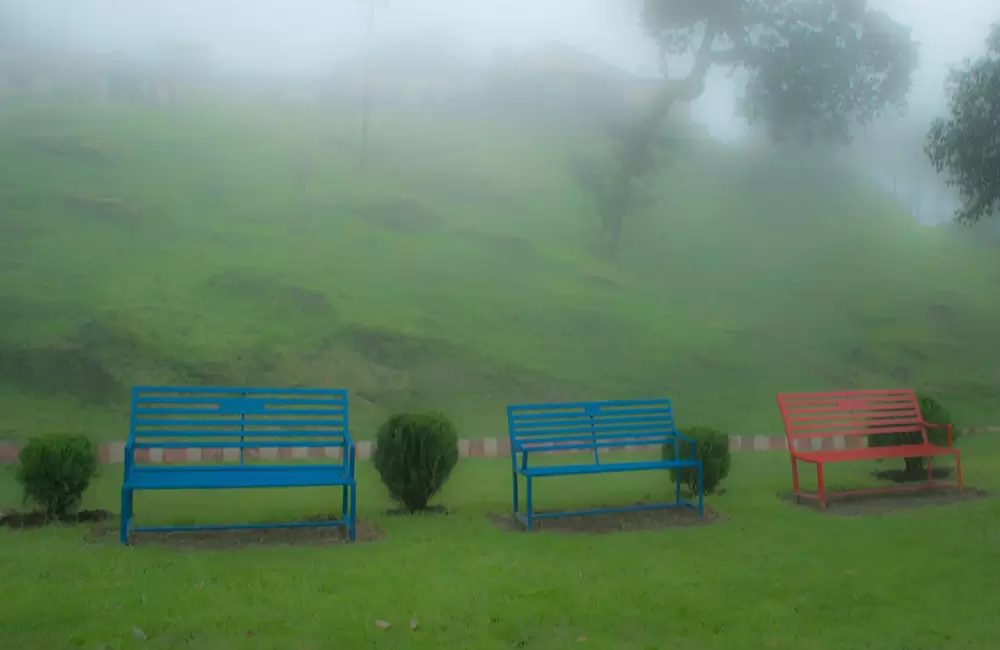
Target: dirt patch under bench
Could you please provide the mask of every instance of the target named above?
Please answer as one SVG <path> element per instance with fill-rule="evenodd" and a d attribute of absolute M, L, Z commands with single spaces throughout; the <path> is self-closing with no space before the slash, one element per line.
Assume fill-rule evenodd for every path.
<path fill-rule="evenodd" d="M 0 526 L 17 529 L 36 528 L 43 526 L 50 522 L 43 512 L 7 512 L 0 514 Z M 70 514 L 52 521 L 51 523 L 64 524 L 97 523 L 118 518 L 115 514 L 105 510 L 85 510 L 76 513 Z"/>
<path fill-rule="evenodd" d="M 879 480 L 888 481 L 898 484 L 925 483 L 928 478 L 926 469 L 910 471 L 897 468 L 895 469 L 877 470 L 872 472 L 872 476 Z M 936 467 L 932 469 L 932 479 L 935 481 L 944 481 L 952 476 L 953 472 L 953 468 L 949 467 Z"/>
<path fill-rule="evenodd" d="M 706 505 L 703 518 L 699 518 L 695 510 L 688 508 L 672 508 L 564 517 L 549 519 L 536 519 L 533 523 L 533 532 L 568 533 L 605 533 L 658 530 L 682 527 L 706 525 L 726 521 L 723 517 Z M 507 532 L 523 532 L 526 528 L 510 513 L 493 513 L 489 517 L 496 528 Z M 553 511 L 539 511 L 540 514 Z"/>
<path fill-rule="evenodd" d="M 340 526 L 223 530 L 156 532 L 132 532 L 129 540 L 130 546 L 157 546 L 183 550 L 224 550 L 265 546 L 329 546 L 348 543 L 346 527 Z M 356 543 L 377 542 L 384 538 L 384 532 L 375 524 L 358 519 L 356 523 Z M 102 543 L 119 543 L 119 526 L 95 526 L 87 540 Z M 330 521 L 330 517 L 313 517 L 306 521 Z"/>
<path fill-rule="evenodd" d="M 824 514 L 839 516 L 854 516 L 877 515 L 916 508 L 944 506 L 996 496 L 982 489 L 967 487 L 961 491 L 954 488 L 936 487 L 924 489 L 875 494 L 845 495 L 828 498 Z M 778 497 L 804 509 L 820 512 L 818 501 L 814 499 L 803 499 L 797 504 L 793 493 L 781 493 Z"/>

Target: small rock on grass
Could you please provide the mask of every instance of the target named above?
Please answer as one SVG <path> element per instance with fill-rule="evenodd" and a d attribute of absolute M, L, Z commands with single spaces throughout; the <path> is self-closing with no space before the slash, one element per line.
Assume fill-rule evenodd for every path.
<path fill-rule="evenodd" d="M 376 627 L 381 628 L 379 629 L 387 630 L 391 628 L 391 624 L 387 621 L 381 620 L 376 620 L 375 623 Z"/>
<path fill-rule="evenodd" d="M 141 629 L 137 627 L 133 627 L 132 633 L 135 639 L 141 641 L 146 641 L 148 638 L 145 632 Z"/>
<path fill-rule="evenodd" d="M 410 626 L 411 630 L 417 630 L 419 626 L 419 622 L 414 619 L 410 621 Z"/>

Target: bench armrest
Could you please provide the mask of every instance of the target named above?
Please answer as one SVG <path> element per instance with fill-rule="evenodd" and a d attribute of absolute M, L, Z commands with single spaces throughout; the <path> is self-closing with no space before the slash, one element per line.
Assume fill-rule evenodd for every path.
<path fill-rule="evenodd" d="M 353 478 L 355 477 L 356 458 L 356 448 L 353 441 L 348 440 L 344 450 L 344 461 L 348 468 L 349 476 Z"/>
<path fill-rule="evenodd" d="M 674 452 L 674 458 L 679 458 L 679 448 L 678 439 L 683 440 L 689 443 L 690 455 L 690 460 L 696 460 L 696 452 L 697 442 L 691 437 L 675 431 L 673 436 Z"/>
<path fill-rule="evenodd" d="M 947 447 L 950 448 L 953 446 L 953 424 L 944 425 L 927 422 L 921 419 L 920 423 L 924 428 L 942 429 L 946 429 L 948 434 L 947 439 Z"/>

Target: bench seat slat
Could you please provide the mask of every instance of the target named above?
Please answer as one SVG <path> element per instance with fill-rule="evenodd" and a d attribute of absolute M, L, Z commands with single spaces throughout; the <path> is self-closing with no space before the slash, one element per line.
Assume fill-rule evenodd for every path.
<path fill-rule="evenodd" d="M 541 476 L 574 475 L 651 470 L 657 470 L 698 466 L 698 461 L 683 460 L 679 461 L 660 461 L 632 462 L 592 464 L 564 465 L 538 466 L 528 467 L 520 471 L 525 475 L 535 477 Z"/>
<path fill-rule="evenodd" d="M 137 468 L 131 475 L 127 486 L 133 489 L 223 489 L 283 487 L 312 487 L 344 484 L 350 480 L 343 465 L 333 466 L 297 466 L 293 467 L 249 466 L 176 468 L 152 467 Z"/>
<path fill-rule="evenodd" d="M 135 438 L 216 438 L 221 437 L 230 438 L 234 437 L 257 438 L 293 438 L 324 437 L 336 439 L 345 437 L 344 431 L 328 430 L 329 431 L 311 429 L 280 431 L 241 431 L 237 429 L 196 429 L 192 430 L 180 429 L 162 429 L 160 430 L 145 430 L 136 432 Z"/>
<path fill-rule="evenodd" d="M 229 418 L 225 419 L 217 419 L 205 418 L 195 419 L 135 418 L 135 427 L 206 427 L 221 426 L 268 427 L 311 427 L 344 428 L 344 418 L 310 419 L 288 419 L 262 418 L 241 420 Z"/>
<path fill-rule="evenodd" d="M 921 444 L 917 445 L 904 445 L 892 447 L 871 447 L 867 448 L 795 453 L 797 457 L 807 462 L 818 462 L 827 463 L 847 461 L 873 460 L 899 458 L 918 457 L 928 457 L 954 454 L 955 450 L 930 444 Z"/>

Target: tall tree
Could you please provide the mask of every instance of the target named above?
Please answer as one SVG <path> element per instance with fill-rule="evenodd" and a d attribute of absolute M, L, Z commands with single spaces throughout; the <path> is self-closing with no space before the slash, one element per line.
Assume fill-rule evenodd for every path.
<path fill-rule="evenodd" d="M 936 119 L 928 132 L 926 152 L 939 173 L 947 173 L 949 185 L 956 187 L 959 191 L 963 204 L 955 213 L 956 220 L 969 226 L 984 218 L 1000 214 L 1000 22 L 993 27 L 987 42 L 987 54 L 974 62 L 966 60 L 962 66 L 952 71 L 949 78 L 950 111 L 947 119 Z"/>
<path fill-rule="evenodd" d="M 740 104 L 740 114 L 750 122 L 764 125 L 772 138 L 849 142 L 853 126 L 865 123 L 888 110 L 904 107 L 918 55 L 909 30 L 881 12 L 869 8 L 866 0 L 644 0 L 640 21 L 649 35 L 656 39 L 666 62 L 668 56 L 688 55 L 694 62 L 686 75 L 673 78 L 665 62 L 666 80 L 651 107 L 634 126 L 625 146 L 619 148 L 618 168 L 612 181 L 624 195 L 635 180 L 649 174 L 644 165 L 658 129 L 674 103 L 695 101 L 703 93 L 708 72 L 715 67 L 744 70 L 747 81 Z M 612 220 L 612 245 L 618 249 L 625 211 Z"/>

